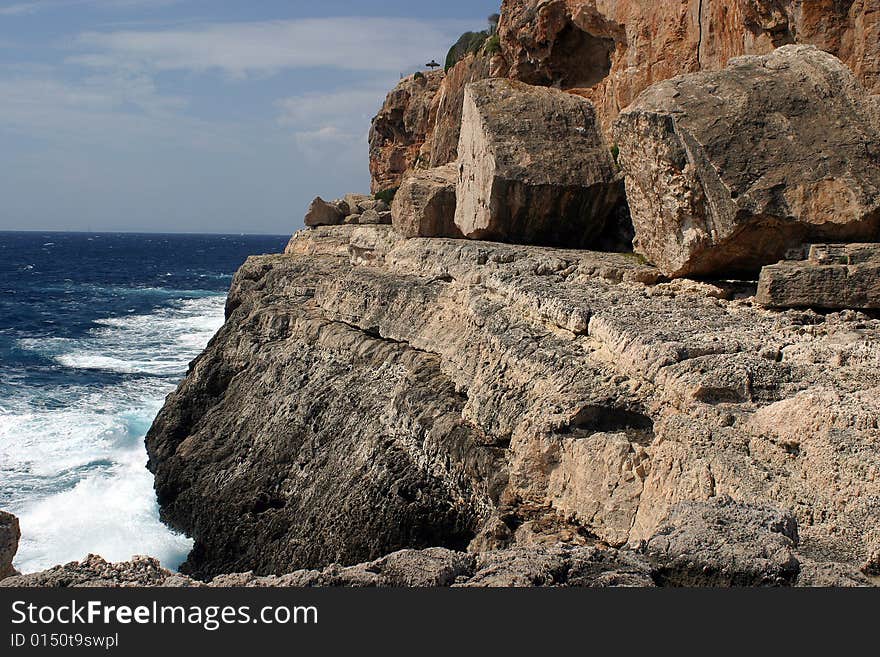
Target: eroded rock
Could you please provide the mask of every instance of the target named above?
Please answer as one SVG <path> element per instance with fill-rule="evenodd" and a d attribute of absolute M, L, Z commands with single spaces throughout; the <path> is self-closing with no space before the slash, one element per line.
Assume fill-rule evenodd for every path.
<path fill-rule="evenodd" d="M 392 203 L 392 222 L 398 232 L 407 238 L 418 237 L 463 237 L 455 223 L 456 201 L 456 187 L 458 179 L 458 167 L 454 163 L 433 169 L 412 171 L 403 181 Z"/>
<path fill-rule="evenodd" d="M 768 586 L 788 585 L 795 582 L 799 573 L 799 563 L 794 553 L 799 541 L 796 519 L 790 514 L 768 507 L 740 504 L 725 496 L 702 502 L 683 502 L 673 508 L 668 518 L 646 545 L 645 552 L 656 568 L 659 581 L 666 585 L 683 586 Z"/>
<path fill-rule="evenodd" d="M 342 223 L 345 215 L 338 205 L 324 201 L 321 197 L 316 197 L 310 205 L 304 219 L 305 225 L 309 227 L 338 225 Z"/>
<path fill-rule="evenodd" d="M 378 192 L 398 187 L 405 172 L 414 166 L 430 131 L 434 130 L 434 124 L 431 120 L 431 110 L 433 102 L 444 76 L 442 71 L 415 74 L 403 79 L 389 94 L 372 123 L 369 138 L 370 152 L 371 192 Z"/>
<path fill-rule="evenodd" d="M 795 0 L 684 0 L 680 2 L 660 2 L 649 0 L 503 0 L 499 28 L 501 50 L 493 69 L 493 74 L 538 84 L 576 90 L 594 102 L 601 127 L 609 138 L 615 117 L 653 83 L 687 73 L 722 69 L 733 56 L 766 54 L 789 43 L 811 44 L 842 59 L 871 93 L 880 94 L 880 16 L 869 0 L 838 3 Z"/>
<path fill-rule="evenodd" d="M 7 577 L 17 574 L 12 564 L 18 548 L 19 540 L 21 536 L 18 519 L 13 515 L 0 510 L 0 580 Z"/>
<path fill-rule="evenodd" d="M 421 159 L 427 166 L 435 168 L 457 160 L 465 89 L 468 84 L 488 78 L 490 66 L 490 57 L 482 53 L 469 53 L 446 72 L 433 103 L 430 123 L 434 128 L 429 130 L 429 137 L 423 148 Z"/>
<path fill-rule="evenodd" d="M 561 91 L 504 80 L 485 80 L 466 87 L 459 150 L 459 171 L 455 222 L 465 237 L 582 248 L 597 241 L 620 198 L 621 191 L 614 162 L 598 131 L 592 106 L 588 101 Z"/>
<path fill-rule="evenodd" d="M 618 118 L 616 135 L 636 237 L 635 248 L 668 275 L 720 275 L 758 271 L 760 267 L 780 260 L 786 251 L 808 240 L 851 240 L 876 238 L 880 221 L 880 129 L 865 116 L 866 93 L 849 70 L 833 56 L 808 46 L 786 46 L 768 55 L 733 59 L 724 71 L 683 76 L 654 85 Z"/>
<path fill-rule="evenodd" d="M 841 244 L 837 245 L 812 245 L 807 260 L 781 262 L 763 268 L 760 276 L 757 297 L 758 302 L 766 306 L 779 308 L 872 309 L 880 308 L 880 244 Z"/>

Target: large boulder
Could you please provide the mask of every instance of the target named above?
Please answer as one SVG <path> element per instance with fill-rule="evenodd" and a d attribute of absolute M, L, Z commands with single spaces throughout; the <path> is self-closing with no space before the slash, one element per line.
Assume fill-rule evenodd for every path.
<path fill-rule="evenodd" d="M 875 239 L 880 223 L 880 125 L 868 108 L 870 99 L 851 72 L 838 59 L 811 46 L 785 46 L 768 55 L 736 58 L 721 72 L 686 75 L 654 85 L 619 117 L 615 130 L 636 237 L 635 247 L 669 276 L 716 275 L 755 271 L 781 258 L 791 248 L 806 241 Z"/>
<path fill-rule="evenodd" d="M 705 501 L 686 501 L 673 507 L 667 520 L 645 545 L 644 550 L 654 567 L 657 581 L 666 586 L 772 586 L 793 584 L 799 575 L 799 563 L 794 552 L 799 540 L 797 522 L 792 514 L 767 506 L 738 503 L 725 495 Z"/>
<path fill-rule="evenodd" d="M 324 201 L 321 197 L 316 197 L 310 205 L 305 216 L 304 221 L 305 225 L 311 227 L 320 226 L 337 225 L 342 224 L 345 214 L 338 205 Z"/>
<path fill-rule="evenodd" d="M 0 510 L 0 580 L 17 574 L 12 565 L 12 561 L 17 551 L 20 537 L 20 531 L 18 519 L 13 515 Z"/>
<path fill-rule="evenodd" d="M 455 163 L 432 169 L 414 171 L 405 178 L 392 203 L 392 222 L 399 233 L 408 238 L 417 237 L 462 237 L 461 232 L 455 224 L 456 200 L 456 186 L 458 178 L 458 167 Z"/>
<path fill-rule="evenodd" d="M 620 186 L 613 157 L 598 131 L 592 104 L 582 98 L 554 89 L 532 86 L 510 80 L 492 79 L 469 84 L 466 88 L 459 148 L 459 174 L 455 223 L 467 238 L 572 247 L 589 246 L 597 240 L 620 198 Z"/>

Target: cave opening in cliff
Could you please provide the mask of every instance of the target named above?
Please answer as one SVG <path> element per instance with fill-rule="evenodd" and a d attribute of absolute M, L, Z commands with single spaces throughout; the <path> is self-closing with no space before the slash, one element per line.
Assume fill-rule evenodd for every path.
<path fill-rule="evenodd" d="M 600 82 L 609 75 L 611 68 L 611 55 L 615 48 L 615 43 L 612 38 L 596 36 L 577 27 L 570 22 L 559 34 L 553 49 L 550 65 L 553 77 L 552 84 L 565 88 L 589 88 Z"/>

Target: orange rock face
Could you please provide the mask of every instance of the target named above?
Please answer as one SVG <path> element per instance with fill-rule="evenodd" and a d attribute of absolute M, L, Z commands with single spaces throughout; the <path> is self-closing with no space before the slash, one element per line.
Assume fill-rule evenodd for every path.
<path fill-rule="evenodd" d="M 606 135 L 617 115 L 651 84 L 683 73 L 721 69 L 731 57 L 747 54 L 765 54 L 782 45 L 794 43 L 812 44 L 839 57 L 851 68 L 871 93 L 880 93 L 880 6 L 873 0 L 615 0 L 503 0 L 499 31 L 502 53 L 492 75 L 516 78 L 532 84 L 558 86 L 589 98 L 595 103 Z"/>
<path fill-rule="evenodd" d="M 432 129 L 431 108 L 444 77 L 442 70 L 423 74 L 416 74 L 403 79 L 388 95 L 382 107 L 372 123 L 369 139 L 370 153 L 371 191 L 377 192 L 399 186 L 404 173 L 416 164 L 427 136 Z"/>
<path fill-rule="evenodd" d="M 778 47 L 795 43 L 812 44 L 837 56 L 848 65 L 871 94 L 880 94 L 880 2 L 869 0 L 503 0 L 499 30 L 501 53 L 493 58 L 469 55 L 447 72 L 426 73 L 424 78 L 406 78 L 391 92 L 373 124 L 370 140 L 370 166 L 373 192 L 398 186 L 407 170 L 417 166 L 438 167 L 456 159 L 464 86 L 487 77 L 508 77 L 539 86 L 555 86 L 586 97 L 594 103 L 603 133 L 610 139 L 614 119 L 652 84 L 684 73 L 722 69 L 731 57 L 750 54 L 767 54 Z"/>
<path fill-rule="evenodd" d="M 434 168 L 456 160 L 465 85 L 489 77 L 489 58 L 482 55 L 469 54 L 446 73 L 439 71 L 424 74 L 424 78 L 412 77 L 404 78 L 389 94 L 381 110 L 373 121 L 370 137 L 370 167 L 372 192 L 399 187 L 406 171 L 416 168 Z"/>

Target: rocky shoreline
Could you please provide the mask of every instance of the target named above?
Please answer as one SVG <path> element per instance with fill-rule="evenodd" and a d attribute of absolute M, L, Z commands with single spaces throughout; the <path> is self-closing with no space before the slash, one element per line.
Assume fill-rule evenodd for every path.
<path fill-rule="evenodd" d="M 5 586 L 642 586 L 871 586 L 880 578 L 880 290 L 880 102 L 876 13 L 854 2 L 848 14 L 751 1 L 723 20 L 716 2 L 667 7 L 648 20 L 646 2 L 610 2 L 603 12 L 590 0 L 505 0 L 496 39 L 442 72 L 410 76 L 392 91 L 372 125 L 370 155 L 374 197 L 351 195 L 329 202 L 316 198 L 284 254 L 253 257 L 237 272 L 227 297 L 226 322 L 167 401 L 145 439 L 163 521 L 196 541 L 179 575 L 147 559 L 112 566 L 96 558 L 2 581 Z M 660 67 L 645 61 L 646 41 L 667 55 Z"/>
<path fill-rule="evenodd" d="M 725 496 L 707 502 L 679 504 L 655 536 L 632 549 L 579 544 L 529 545 L 478 553 L 455 551 L 444 548 L 398 551 L 374 561 L 347 567 L 334 564 L 319 570 L 300 570 L 280 576 L 257 576 L 253 572 L 219 575 L 206 583 L 162 568 L 154 558 L 139 558 L 127 563 L 111 564 L 96 556 L 31 575 L 16 576 L 0 582 L 3 587 L 467 587 L 628 587 L 735 586 L 864 587 L 878 584 L 859 571 L 834 563 L 816 563 L 798 553 L 797 522 L 793 517 L 765 507 L 752 507 L 737 503 Z"/>

